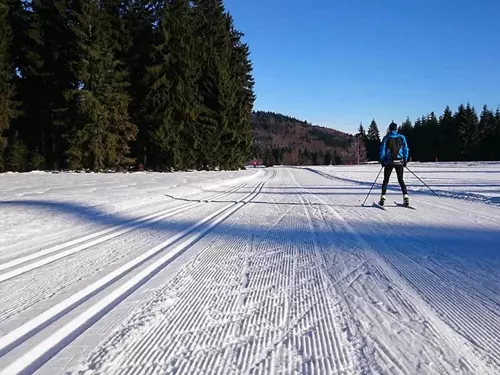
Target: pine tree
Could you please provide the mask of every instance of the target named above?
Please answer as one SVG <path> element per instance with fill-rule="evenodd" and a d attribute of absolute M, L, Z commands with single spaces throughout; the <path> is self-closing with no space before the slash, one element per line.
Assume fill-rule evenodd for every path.
<path fill-rule="evenodd" d="M 231 139 L 227 102 L 231 96 L 231 91 L 235 87 L 231 85 L 229 65 L 230 61 L 231 43 L 228 33 L 224 8 L 221 0 L 200 0 L 194 1 L 196 32 L 200 42 L 199 49 L 199 60 L 203 67 L 200 71 L 198 82 L 199 92 L 202 99 L 202 103 L 198 120 L 198 130 L 201 140 L 200 144 L 199 163 L 205 168 L 214 168 L 221 162 L 223 150 L 223 143 L 227 143 Z"/>
<path fill-rule="evenodd" d="M 473 151 L 480 138 L 481 134 L 479 127 L 479 121 L 475 109 L 468 103 L 466 106 L 460 105 L 458 111 L 455 116 L 456 123 L 458 128 L 460 156 L 460 160 L 469 160 L 473 155 Z"/>
<path fill-rule="evenodd" d="M 500 145 L 500 108 L 497 108 L 494 119 L 494 134 L 492 137 L 492 142 L 495 146 L 494 147 L 493 160 L 500 160 L 500 147 L 497 146 Z"/>
<path fill-rule="evenodd" d="M 271 147 L 267 147 L 264 153 L 263 158 L 263 163 L 265 166 L 266 167 L 272 167 L 274 164 L 274 158 Z"/>
<path fill-rule="evenodd" d="M 456 126 L 454 116 L 449 106 L 447 106 L 444 111 L 443 115 L 441 116 L 439 121 L 440 125 L 440 147 L 442 151 L 442 155 L 440 160 L 447 161 L 457 160 L 459 152 L 458 151 L 458 129 Z"/>
<path fill-rule="evenodd" d="M 367 135 L 362 123 L 361 123 L 358 129 L 358 133 L 355 135 L 356 139 L 355 143 L 356 145 L 356 158 L 355 162 L 357 163 L 359 158 L 359 162 L 362 162 L 366 160 L 367 156 Z"/>
<path fill-rule="evenodd" d="M 28 170 L 28 163 L 29 151 L 27 146 L 19 136 L 18 132 L 16 130 L 9 138 L 8 142 L 8 146 L 6 150 L 6 158 L 5 163 L 6 169 L 19 172 L 24 172 Z"/>
<path fill-rule="evenodd" d="M 474 154 L 478 160 L 495 160 L 495 135 L 496 131 L 495 120 L 495 115 L 485 104 L 480 115 L 479 126 L 479 131 L 481 134 L 481 136 L 475 147 Z"/>
<path fill-rule="evenodd" d="M 368 129 L 367 134 L 367 149 L 368 159 L 372 161 L 379 160 L 379 152 L 381 140 L 380 138 L 380 134 L 377 123 L 376 123 L 375 119 L 373 119 Z"/>
<path fill-rule="evenodd" d="M 19 27 L 24 35 L 18 37 L 23 41 L 20 58 L 23 62 L 20 68 L 23 79 L 20 85 L 20 94 L 23 104 L 23 111 L 25 116 L 19 129 L 19 135 L 24 139 L 31 150 L 38 148 L 45 158 L 47 166 L 52 169 L 57 169 L 65 165 L 64 152 L 67 148 L 65 136 L 71 123 L 71 115 L 68 111 L 68 102 L 64 93 L 75 85 L 72 72 L 72 63 L 75 59 L 75 40 L 70 28 L 73 19 L 70 9 L 69 0 L 34 0 L 24 9 L 27 19 L 17 18 L 22 23 L 27 23 Z"/>
<path fill-rule="evenodd" d="M 148 126 L 151 143 L 149 153 L 155 160 L 155 165 L 161 169 L 168 169 L 172 168 L 183 169 L 193 166 L 197 148 L 200 141 L 197 137 L 197 126 L 196 121 L 199 109 L 199 105 L 195 83 L 199 67 L 195 54 L 197 46 L 193 35 L 192 11 L 188 0 L 173 0 L 164 3 L 158 27 L 154 35 L 154 48 L 151 57 L 151 64 L 147 70 L 147 79 L 149 90 L 146 95 L 144 107 L 147 112 L 145 116 Z"/>
<path fill-rule="evenodd" d="M 223 143 L 223 150 L 221 166 L 225 169 L 230 169 L 243 168 L 244 164 L 250 155 L 253 134 L 250 120 L 255 96 L 253 90 L 254 82 L 252 74 L 252 66 L 249 56 L 249 48 L 247 44 L 242 42 L 243 33 L 239 32 L 234 28 L 233 21 L 230 15 L 226 14 L 226 31 L 230 38 L 230 46 L 229 73 L 231 84 L 226 87 L 226 106 L 227 116 L 229 120 L 229 126 L 226 130 L 226 138 Z M 280 150 L 279 162 L 283 163 L 283 150 Z"/>
<path fill-rule="evenodd" d="M 409 149 L 410 153 L 409 155 L 410 159 L 412 157 L 414 141 L 413 143 L 413 126 L 412 122 L 408 116 L 405 121 L 402 124 L 399 130 L 400 133 L 405 136 Z"/>
<path fill-rule="evenodd" d="M 129 92 L 131 99 L 129 110 L 131 121 L 138 125 L 138 132 L 136 141 L 132 146 L 132 152 L 139 162 L 145 165 L 149 164 L 147 157 L 147 150 L 150 145 L 150 140 L 148 122 L 146 118 L 149 113 L 144 106 L 149 89 L 147 73 L 147 67 L 152 66 L 153 46 L 154 25 L 158 25 L 160 8 L 157 3 L 152 3 L 148 0 L 128 0 L 126 9 L 124 13 L 125 30 L 128 35 L 128 39 L 127 43 L 128 47 L 125 58 L 126 65 L 128 69 L 130 85 Z"/>
<path fill-rule="evenodd" d="M 6 0 L 0 0 L 0 172 L 4 171 L 4 155 L 7 145 L 7 133 L 10 127 L 11 120 L 14 116 L 13 98 L 14 94 L 13 79 L 14 74 L 11 57 L 12 32 L 9 20 L 9 14 L 11 3 Z"/>
<path fill-rule="evenodd" d="M 436 157 L 439 161 L 442 157 L 441 152 L 439 145 L 440 145 L 439 132 L 440 131 L 439 122 L 434 112 L 431 112 L 428 118 L 426 123 L 424 137 L 426 139 L 427 147 L 426 146 L 425 151 L 424 161 L 436 161 Z"/>
<path fill-rule="evenodd" d="M 68 153 L 70 168 L 88 168 L 95 171 L 107 168 L 122 168 L 130 165 L 134 161 L 128 156 L 130 142 L 134 140 L 136 135 L 136 127 L 129 120 L 128 112 L 129 98 L 127 92 L 127 73 L 122 63 L 115 57 L 115 53 L 118 49 L 115 34 L 107 32 L 113 23 L 112 19 L 116 14 L 105 9 L 98 0 L 80 0 L 80 6 L 76 17 L 76 21 L 72 28 L 78 47 L 79 59 L 75 66 L 75 76 L 79 86 L 66 92 L 68 98 L 71 98 L 75 114 L 74 125 L 69 136 L 70 146 Z"/>

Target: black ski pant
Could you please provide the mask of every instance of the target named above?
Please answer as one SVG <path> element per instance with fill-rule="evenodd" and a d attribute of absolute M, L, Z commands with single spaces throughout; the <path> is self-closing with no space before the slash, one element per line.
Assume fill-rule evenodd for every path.
<path fill-rule="evenodd" d="M 407 188 L 404 181 L 403 177 L 404 171 L 404 166 L 402 165 L 387 165 L 384 169 L 384 179 L 382 187 L 382 195 L 386 195 L 387 189 L 389 182 L 393 169 L 395 169 L 396 170 L 397 178 L 403 194 L 407 194 Z"/>

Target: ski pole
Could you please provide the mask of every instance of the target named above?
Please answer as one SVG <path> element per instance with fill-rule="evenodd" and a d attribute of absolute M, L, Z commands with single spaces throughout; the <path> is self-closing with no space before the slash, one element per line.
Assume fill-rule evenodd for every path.
<path fill-rule="evenodd" d="M 421 182 L 432 192 L 439 198 L 442 198 L 434 191 L 422 180 L 411 170 L 407 167 L 406 167 L 408 170 L 409 171 Z"/>
<path fill-rule="evenodd" d="M 383 168 L 383 166 L 382 166 L 374 182 L 373 183 L 369 192 L 365 199 L 365 200 L 362 205 L 363 206 L 364 206 L 373 188 L 381 173 Z"/>

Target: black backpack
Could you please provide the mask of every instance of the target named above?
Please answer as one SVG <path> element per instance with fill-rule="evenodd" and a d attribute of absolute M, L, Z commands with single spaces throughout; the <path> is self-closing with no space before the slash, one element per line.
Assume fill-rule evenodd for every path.
<path fill-rule="evenodd" d="M 403 143 L 402 139 L 399 135 L 398 137 L 392 138 L 388 138 L 387 142 L 386 143 L 387 148 L 390 152 L 392 160 L 396 160 L 400 159 L 399 154 L 400 151 L 403 145 Z"/>

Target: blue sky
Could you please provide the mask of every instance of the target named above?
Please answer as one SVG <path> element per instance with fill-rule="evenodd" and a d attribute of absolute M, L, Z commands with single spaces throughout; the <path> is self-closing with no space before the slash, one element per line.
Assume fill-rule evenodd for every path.
<path fill-rule="evenodd" d="M 447 104 L 454 110 L 461 103 L 470 102 L 479 111 L 484 103 L 496 109 L 500 101 L 500 0 L 343 0 L 225 0 L 224 5 L 233 17 L 237 28 L 245 34 L 244 39 L 250 46 L 256 84 L 256 110 L 269 110 L 297 117 L 319 125 L 330 126 L 344 131 L 355 132 L 361 121 L 367 127 L 373 117 L 383 130 L 393 120 L 400 123 L 408 116 L 413 119 L 434 110 L 438 116 Z"/>

